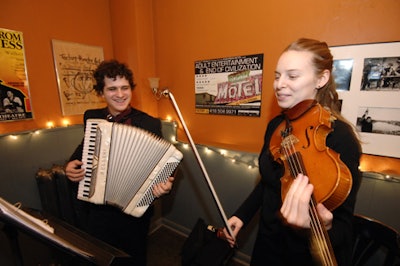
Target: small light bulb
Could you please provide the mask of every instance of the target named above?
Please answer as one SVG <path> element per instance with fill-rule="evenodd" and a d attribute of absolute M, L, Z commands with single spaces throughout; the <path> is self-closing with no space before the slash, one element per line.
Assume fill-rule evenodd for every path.
<path fill-rule="evenodd" d="M 68 127 L 69 125 L 69 120 L 68 119 L 64 119 L 63 118 L 62 123 L 65 127 Z"/>
<path fill-rule="evenodd" d="M 46 125 L 47 127 L 48 128 L 53 128 L 54 126 L 54 122 L 50 121 L 49 122 L 48 121 Z"/>

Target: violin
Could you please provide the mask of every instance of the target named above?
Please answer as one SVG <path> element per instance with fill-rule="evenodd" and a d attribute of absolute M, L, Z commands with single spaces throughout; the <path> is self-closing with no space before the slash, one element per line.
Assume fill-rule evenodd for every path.
<path fill-rule="evenodd" d="M 323 203 L 325 207 L 331 211 L 341 205 L 347 197 L 350 192 L 352 185 L 351 172 L 341 160 L 339 154 L 326 146 L 326 137 L 332 130 L 332 122 L 336 119 L 333 115 L 314 100 L 307 100 L 298 104 L 294 107 L 284 112 L 285 120 L 277 127 L 272 136 L 270 144 L 270 150 L 275 160 L 283 164 L 285 169 L 284 174 L 281 178 L 281 189 L 282 199 L 284 199 L 294 179 L 300 173 L 308 176 L 309 182 L 313 184 L 314 189 L 310 204 L 311 249 L 313 257 L 323 265 L 337 265 L 333 250 L 326 229 L 321 220 L 317 212 L 316 207 L 317 203 Z"/>

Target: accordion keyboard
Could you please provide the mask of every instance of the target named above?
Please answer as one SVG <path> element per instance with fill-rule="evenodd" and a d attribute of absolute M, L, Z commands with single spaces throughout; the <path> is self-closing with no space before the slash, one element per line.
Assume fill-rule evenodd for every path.
<path fill-rule="evenodd" d="M 105 121 L 98 119 L 91 119 L 86 125 L 84 139 L 83 154 L 82 158 L 83 166 L 85 170 L 85 174 L 84 178 L 80 183 L 78 193 L 81 197 L 86 198 L 90 198 L 93 194 L 93 189 L 91 190 L 92 177 L 93 171 L 93 163 L 96 150 L 96 137 L 98 129 L 98 124 Z"/>

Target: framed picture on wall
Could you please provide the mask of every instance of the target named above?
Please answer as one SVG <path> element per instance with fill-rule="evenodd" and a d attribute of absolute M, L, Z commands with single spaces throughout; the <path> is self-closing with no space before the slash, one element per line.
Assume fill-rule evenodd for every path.
<path fill-rule="evenodd" d="M 329 47 L 334 57 L 334 68 L 333 75 L 338 86 L 338 93 L 342 104 L 341 109 L 343 116 L 351 122 L 352 122 L 359 132 L 361 139 L 364 153 L 378 155 L 394 157 L 400 158 L 400 42 L 392 42 L 388 43 L 378 43 Z"/>
<path fill-rule="evenodd" d="M 239 116 L 246 116 L 259 117 L 261 113 L 262 74 L 263 72 L 263 54 L 253 54 L 240 56 L 195 61 L 195 112 L 201 114 Z"/>
<path fill-rule="evenodd" d="M 54 62 L 55 66 L 60 99 L 63 115 L 70 115 L 83 114 L 85 110 L 104 106 L 104 102 L 102 98 L 98 97 L 93 87 L 94 82 L 93 77 L 93 72 L 100 62 L 104 60 L 103 47 L 92 46 L 76 43 L 57 40 L 52 40 Z"/>
<path fill-rule="evenodd" d="M 23 32 L 0 28 L 0 39 L 1 43 L 0 48 L 0 56 L 1 60 L 0 69 L 0 122 L 24 120 L 33 118 L 30 95 L 24 48 Z"/>

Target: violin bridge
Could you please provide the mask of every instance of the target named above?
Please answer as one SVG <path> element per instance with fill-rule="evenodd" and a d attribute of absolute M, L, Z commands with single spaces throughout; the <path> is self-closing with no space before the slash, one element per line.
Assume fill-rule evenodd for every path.
<path fill-rule="evenodd" d="M 299 142 L 299 139 L 292 134 L 291 134 L 287 136 L 283 138 L 283 139 L 281 143 L 282 146 L 285 147 L 289 147 L 293 145 L 294 144 Z"/>

